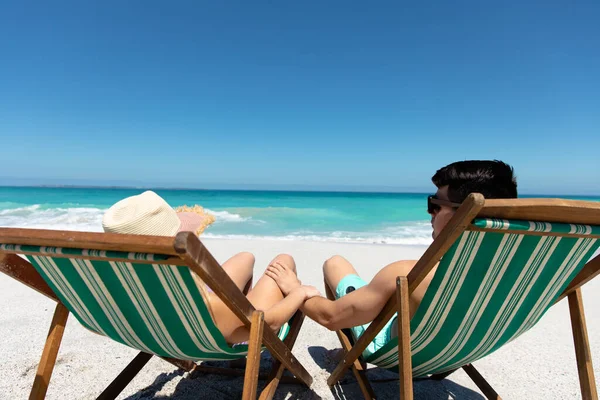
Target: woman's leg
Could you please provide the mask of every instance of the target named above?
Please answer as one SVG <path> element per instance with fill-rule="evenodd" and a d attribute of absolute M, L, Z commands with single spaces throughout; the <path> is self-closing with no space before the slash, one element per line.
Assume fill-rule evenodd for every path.
<path fill-rule="evenodd" d="M 223 269 L 229 276 L 240 290 L 245 294 L 247 294 L 252 285 L 253 270 L 255 261 L 255 258 L 253 254 L 248 252 L 241 252 L 229 258 L 226 262 L 221 265 Z"/>
<path fill-rule="evenodd" d="M 275 281 L 271 278 L 263 274 L 247 296 L 248 299 L 257 310 L 266 310 L 270 308 L 275 304 L 283 299 L 284 295 Z M 280 254 L 272 260 L 269 264 L 272 264 L 276 262 L 280 262 L 286 266 L 296 274 L 297 274 L 295 262 L 291 255 L 284 254 Z"/>
<path fill-rule="evenodd" d="M 217 326 L 220 330 L 228 343 L 238 343 L 248 340 L 249 330 L 242 323 L 220 299 L 219 300 L 214 294 L 211 298 L 211 305 L 217 320 Z M 256 284 L 250 291 L 247 296 L 251 304 L 258 310 L 267 310 L 285 297 L 273 279 L 263 274 Z M 292 257 L 285 254 L 279 254 L 271 263 L 278 261 L 287 266 L 296 273 L 296 266 Z"/>
<path fill-rule="evenodd" d="M 246 294 L 251 286 L 252 282 L 253 271 L 255 260 L 253 254 L 246 252 L 242 252 L 233 256 L 221 265 L 223 269 L 241 291 Z M 208 291 L 207 296 L 208 304 L 211 314 L 216 325 L 223 334 L 235 328 L 231 322 L 238 318 L 233 313 L 217 295 L 213 291 Z"/>

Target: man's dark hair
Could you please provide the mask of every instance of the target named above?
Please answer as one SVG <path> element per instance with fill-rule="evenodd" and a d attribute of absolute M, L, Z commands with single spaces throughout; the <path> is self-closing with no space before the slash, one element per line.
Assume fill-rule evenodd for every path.
<path fill-rule="evenodd" d="M 460 203 L 471 193 L 480 193 L 486 198 L 517 198 L 517 186 L 516 179 L 513 168 L 509 165 L 501 161 L 495 160 L 470 160 L 468 161 L 461 161 L 450 164 L 438 170 L 432 178 L 433 183 L 438 187 L 449 185 L 448 194 L 449 200 L 453 202 Z"/>

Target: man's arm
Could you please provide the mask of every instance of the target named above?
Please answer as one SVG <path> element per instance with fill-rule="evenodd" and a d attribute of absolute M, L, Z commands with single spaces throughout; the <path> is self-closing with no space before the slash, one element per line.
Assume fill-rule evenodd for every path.
<path fill-rule="evenodd" d="M 275 331 L 279 330 L 281 326 L 289 320 L 305 301 L 308 298 L 319 293 L 316 288 L 305 286 L 300 286 L 289 293 L 285 298 L 274 305 L 270 308 L 264 311 L 264 320 L 274 332 Z"/>
<path fill-rule="evenodd" d="M 335 301 L 332 301 L 322 297 L 314 297 L 306 301 L 301 309 L 307 316 L 330 330 L 338 330 L 368 323 L 374 320 L 396 289 L 395 277 L 407 275 L 407 264 L 403 262 L 396 262 L 385 267 L 377 274 L 369 284 L 346 295 Z"/>

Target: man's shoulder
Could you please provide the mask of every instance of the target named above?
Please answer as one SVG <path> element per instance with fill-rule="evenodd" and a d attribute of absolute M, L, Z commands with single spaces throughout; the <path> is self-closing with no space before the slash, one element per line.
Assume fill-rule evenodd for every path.
<path fill-rule="evenodd" d="M 402 260 L 400 261 L 392 262 L 379 271 L 370 283 L 371 289 L 380 291 L 385 295 L 389 296 L 396 288 L 396 278 L 399 276 L 408 276 L 408 275 L 416 263 L 416 260 Z"/>

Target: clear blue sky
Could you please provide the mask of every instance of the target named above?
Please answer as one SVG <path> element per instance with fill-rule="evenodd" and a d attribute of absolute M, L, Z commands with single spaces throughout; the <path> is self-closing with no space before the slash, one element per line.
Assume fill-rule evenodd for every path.
<path fill-rule="evenodd" d="M 440 167 L 455 160 L 497 158 L 514 165 L 522 193 L 600 194 L 600 1 L 424 2 L 355 2 L 341 1 L 271 2 L 250 1 L 228 2 L 103 1 L 41 2 L 20 1 L 0 3 L 0 130 L 3 151 L 0 160 L 0 183 L 131 183 L 186 186 L 287 185 L 392 187 L 402 190 L 430 190 L 430 176 Z"/>

